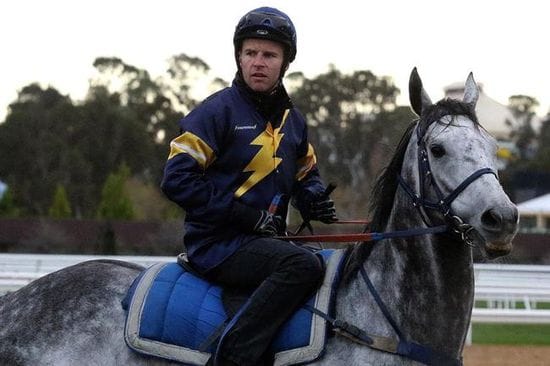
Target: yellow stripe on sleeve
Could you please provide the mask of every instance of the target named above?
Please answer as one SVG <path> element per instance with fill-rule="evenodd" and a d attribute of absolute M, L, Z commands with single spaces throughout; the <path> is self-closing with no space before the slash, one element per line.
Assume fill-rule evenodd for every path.
<path fill-rule="evenodd" d="M 298 160 L 297 163 L 298 171 L 295 178 L 299 181 L 303 179 L 315 165 L 317 161 L 313 146 L 310 144 L 308 144 L 308 151 L 306 155 Z"/>
<path fill-rule="evenodd" d="M 214 161 L 216 157 L 212 149 L 199 137 L 189 132 L 186 132 L 171 141 L 170 146 L 170 152 L 168 160 L 172 159 L 176 155 L 184 153 L 188 154 L 196 160 L 203 169 L 205 169 Z"/>

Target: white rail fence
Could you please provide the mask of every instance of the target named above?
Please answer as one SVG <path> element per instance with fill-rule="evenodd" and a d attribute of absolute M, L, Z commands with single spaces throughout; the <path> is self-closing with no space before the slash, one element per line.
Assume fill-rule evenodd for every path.
<path fill-rule="evenodd" d="M 540 308 L 541 303 L 550 303 L 550 266 L 532 265 L 517 265 L 475 264 L 475 297 L 477 305 L 472 311 L 472 323 L 550 323 L 550 308 Z M 133 256 L 99 256 L 77 255 L 47 255 L 25 254 L 0 254 L 0 296 L 10 291 L 14 291 L 35 279 L 68 266 L 92 259 L 112 259 L 126 261 L 140 264 L 146 267 L 159 262 L 175 261 L 175 257 Z"/>
<path fill-rule="evenodd" d="M 8 292 L 17 290 L 34 280 L 47 274 L 78 263 L 90 260 L 103 259 L 120 260 L 139 264 L 147 267 L 159 262 L 175 261 L 175 257 L 152 256 L 109 256 L 75 255 L 26 254 L 0 254 L 0 296 Z"/>
<path fill-rule="evenodd" d="M 550 323 L 550 310 L 547 305 L 550 301 L 550 266 L 536 265 L 510 265 L 488 264 L 475 264 L 475 299 L 478 305 L 473 308 L 472 321 L 482 323 Z M 547 304 L 544 308 L 539 307 L 541 303 Z M 486 306 L 481 308 L 482 302 Z"/>

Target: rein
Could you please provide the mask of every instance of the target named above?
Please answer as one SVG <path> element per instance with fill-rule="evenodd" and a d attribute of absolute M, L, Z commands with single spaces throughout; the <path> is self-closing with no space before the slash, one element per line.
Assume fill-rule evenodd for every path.
<path fill-rule="evenodd" d="M 390 238 L 400 238 L 418 236 L 428 234 L 433 234 L 446 232 L 448 229 L 448 225 L 440 225 L 440 226 L 420 228 L 382 233 L 371 232 L 367 233 L 337 234 L 307 235 L 279 236 L 275 237 L 277 239 L 289 241 L 308 242 L 355 242 L 362 241 L 366 242 L 377 241 Z"/>

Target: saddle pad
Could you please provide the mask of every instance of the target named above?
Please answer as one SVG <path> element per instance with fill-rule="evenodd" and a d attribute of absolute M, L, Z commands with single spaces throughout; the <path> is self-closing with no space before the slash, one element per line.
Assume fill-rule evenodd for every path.
<path fill-rule="evenodd" d="M 227 321 L 227 317 L 221 299 L 222 288 L 212 284 L 192 274 L 176 263 L 159 263 L 146 270 L 134 281 L 123 304 L 128 311 L 125 330 L 125 340 L 129 347 L 138 352 L 191 365 L 204 365 L 215 350 L 216 343 L 211 341 L 217 338 Z M 274 365 L 279 366 L 310 362 L 320 357 L 325 345 L 327 333 L 327 325 L 324 319 L 303 308 L 297 311 L 282 327 L 270 347 L 275 356 Z M 330 313 L 333 308 L 335 289 L 344 255 L 343 251 L 326 250 L 319 252 L 325 260 L 327 267 L 324 281 L 317 293 L 308 300 L 308 304 L 326 313 Z"/>

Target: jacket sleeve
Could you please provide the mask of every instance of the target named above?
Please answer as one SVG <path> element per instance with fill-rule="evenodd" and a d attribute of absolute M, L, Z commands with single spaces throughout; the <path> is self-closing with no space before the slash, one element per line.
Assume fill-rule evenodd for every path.
<path fill-rule="evenodd" d="M 321 194 L 325 189 L 317 165 L 317 160 L 314 148 L 308 141 L 307 126 L 305 126 L 301 144 L 298 151 L 297 168 L 297 173 L 295 179 L 295 183 L 293 192 L 294 200 L 298 205 L 305 199 Z"/>
<path fill-rule="evenodd" d="M 188 217 L 201 222 L 221 222 L 229 213 L 233 203 L 233 195 L 229 189 L 224 191 L 214 185 L 205 174 L 207 169 L 216 159 L 218 151 L 218 146 L 224 126 L 221 120 L 214 115 L 199 108 L 188 115 L 179 123 L 183 133 L 170 142 L 170 153 L 165 166 L 161 188 L 165 195 L 185 210 Z"/>

